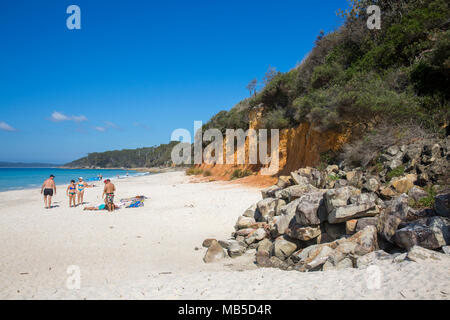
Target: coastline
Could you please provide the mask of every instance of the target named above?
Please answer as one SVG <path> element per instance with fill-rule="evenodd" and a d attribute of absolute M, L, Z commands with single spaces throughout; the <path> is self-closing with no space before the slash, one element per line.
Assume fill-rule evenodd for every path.
<path fill-rule="evenodd" d="M 195 181 L 181 172 L 171 172 L 117 180 L 117 199 L 135 196 L 139 194 L 149 197 L 142 208 L 121 209 L 112 214 L 105 211 L 83 211 L 81 207 L 69 209 L 65 194 L 59 193 L 54 198 L 57 208 L 44 210 L 41 196 L 24 190 L 0 194 L 0 240 L 3 244 L 0 248 L 0 299 L 251 299 L 444 299 L 449 300 L 450 277 L 444 271 L 450 266 L 434 261 L 419 263 L 409 262 L 396 265 L 380 265 L 381 283 L 380 288 L 372 289 L 367 285 L 368 273 L 361 269 L 351 269 L 304 273 L 267 268 L 257 268 L 251 253 L 235 258 L 226 258 L 216 263 L 206 264 L 202 260 L 207 250 L 201 246 L 205 238 L 228 239 L 237 218 L 252 204 L 262 198 L 259 189 L 222 181 L 210 182 Z M 80 289 L 67 287 L 69 267 L 78 267 L 80 274 Z M 87 190 L 85 197 L 88 206 L 101 202 L 101 188 Z"/>

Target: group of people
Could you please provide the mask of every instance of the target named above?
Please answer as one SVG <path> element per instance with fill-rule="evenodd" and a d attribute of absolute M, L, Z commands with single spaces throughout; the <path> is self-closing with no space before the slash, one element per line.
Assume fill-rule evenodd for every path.
<path fill-rule="evenodd" d="M 69 207 L 76 207 L 81 204 L 84 204 L 84 193 L 86 188 L 91 187 L 82 177 L 78 177 L 78 182 L 72 179 L 66 190 L 66 194 L 69 200 Z M 45 180 L 41 188 L 41 193 L 44 197 L 45 208 L 48 209 L 52 208 L 52 198 L 56 193 L 56 185 L 54 180 L 55 176 L 50 174 L 50 177 Z M 113 212 L 115 208 L 114 201 L 114 195 L 116 190 L 115 186 L 110 179 L 106 179 L 103 184 L 105 184 L 102 196 L 105 202 L 105 207 L 109 212 Z"/>

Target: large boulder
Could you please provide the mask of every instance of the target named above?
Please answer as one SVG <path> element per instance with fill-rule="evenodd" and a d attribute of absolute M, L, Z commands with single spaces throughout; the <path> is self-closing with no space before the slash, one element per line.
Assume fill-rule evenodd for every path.
<path fill-rule="evenodd" d="M 407 226 L 396 231 L 394 239 L 395 243 L 400 247 L 408 249 L 416 245 L 429 249 L 438 249 L 450 243 L 450 219 L 442 217 L 433 217 L 426 219 L 421 219 L 415 222 L 408 224 Z"/>
<path fill-rule="evenodd" d="M 347 239 L 337 240 L 338 245 L 334 251 L 329 256 L 323 267 L 323 271 L 327 270 L 347 268 L 356 265 L 356 260 L 359 256 L 363 256 L 373 251 L 378 250 L 377 231 L 374 226 L 369 226 Z"/>
<path fill-rule="evenodd" d="M 324 191 L 320 190 L 322 191 L 318 191 L 306 194 L 299 198 L 300 201 L 297 207 L 295 216 L 298 224 L 306 226 L 311 225 L 317 225 L 326 219 L 326 215 L 323 198 Z"/>
<path fill-rule="evenodd" d="M 233 258 L 240 256 L 244 253 L 246 249 L 244 245 L 243 247 L 238 241 L 235 241 L 231 243 L 227 250 L 230 257 Z"/>
<path fill-rule="evenodd" d="M 374 251 L 362 256 L 358 257 L 356 263 L 356 267 L 359 268 L 365 268 L 371 265 L 378 265 L 389 264 L 393 262 L 394 256 L 382 250 L 377 250 L 379 251 Z"/>
<path fill-rule="evenodd" d="M 377 192 L 380 186 L 380 184 L 378 180 L 376 178 L 372 177 L 371 177 L 364 183 L 363 188 L 368 191 L 371 192 Z"/>
<path fill-rule="evenodd" d="M 284 200 L 273 198 L 267 198 L 262 200 L 257 203 L 257 212 L 260 214 L 256 217 L 256 221 L 261 222 L 268 222 L 271 218 L 279 213 L 279 209 L 285 204 Z"/>
<path fill-rule="evenodd" d="M 292 185 L 292 181 L 290 176 L 280 176 L 276 185 L 281 188 L 283 189 Z"/>
<path fill-rule="evenodd" d="M 307 185 L 294 185 L 284 189 L 276 192 L 276 196 L 277 198 L 281 198 L 289 202 L 299 198 L 305 194 L 315 191 L 318 191 L 318 189 L 310 184 L 305 184 Z"/>
<path fill-rule="evenodd" d="M 300 176 L 307 178 L 310 184 L 314 186 L 314 187 L 321 188 L 324 186 L 325 182 L 325 177 L 326 175 L 314 168 L 309 167 L 305 167 L 298 170 L 294 172 Z"/>
<path fill-rule="evenodd" d="M 357 219 L 357 222 L 355 231 L 358 232 L 365 228 L 366 227 L 371 225 L 376 226 L 377 226 L 378 222 L 378 217 L 365 217 L 367 218 L 363 218 Z"/>
<path fill-rule="evenodd" d="M 260 266 L 265 267 L 269 267 L 270 265 L 270 260 L 271 253 L 273 249 L 273 245 L 271 241 L 267 239 L 264 239 L 258 243 L 257 251 L 256 256 L 256 263 Z"/>
<path fill-rule="evenodd" d="M 450 261 L 450 256 L 449 256 L 445 254 L 430 250 L 416 245 L 409 249 L 407 256 L 408 259 L 416 262 L 419 263 L 427 262 L 432 261 Z"/>
<path fill-rule="evenodd" d="M 417 186 L 413 186 L 408 192 L 408 196 L 416 202 L 417 202 L 424 198 L 428 196 L 428 193 L 424 190 L 421 188 Z"/>
<path fill-rule="evenodd" d="M 342 188 L 328 190 L 324 195 L 324 199 L 326 208 L 330 214 L 334 209 L 340 207 L 345 206 L 349 203 L 349 198 L 353 195 L 357 195 L 361 193 L 360 190 L 353 187 L 340 187 Z"/>
<path fill-rule="evenodd" d="M 237 221 L 236 226 L 235 224 L 235 229 L 238 230 L 242 229 L 249 228 L 256 223 L 255 219 L 252 217 L 250 217 L 240 216 Z"/>
<path fill-rule="evenodd" d="M 287 229 L 294 218 L 296 214 L 297 207 L 301 200 L 300 198 L 291 202 L 284 206 L 280 210 L 280 215 L 275 217 L 272 221 L 272 225 L 271 230 L 273 237 L 277 237 L 280 235 L 284 234 Z"/>
<path fill-rule="evenodd" d="M 336 208 L 329 214 L 328 219 L 328 223 L 334 224 L 343 222 L 357 218 L 362 217 L 371 217 L 375 216 L 380 212 L 377 206 L 373 203 L 362 203 L 360 204 L 354 204 Z"/>
<path fill-rule="evenodd" d="M 244 213 L 243 212 L 243 216 L 252 218 L 256 219 L 256 218 L 259 214 L 259 213 L 257 209 L 257 204 L 253 204 L 253 205 L 246 209 Z"/>
<path fill-rule="evenodd" d="M 450 190 L 446 190 L 448 191 L 441 193 L 435 197 L 435 203 L 434 207 L 437 215 L 445 217 L 450 217 Z"/>
<path fill-rule="evenodd" d="M 282 189 L 282 188 L 276 185 L 272 185 L 274 186 L 271 186 L 262 190 L 261 189 L 262 198 L 264 199 L 272 197 L 272 198 L 275 197 L 275 193 L 280 190 Z"/>
<path fill-rule="evenodd" d="M 336 243 L 330 243 L 326 244 L 313 245 L 303 249 L 301 249 L 292 254 L 291 258 L 299 267 L 296 269 L 300 271 L 312 270 L 316 269 L 323 265 L 336 247 Z"/>
<path fill-rule="evenodd" d="M 304 176 L 299 175 L 297 172 L 291 172 L 291 178 L 295 185 L 305 185 L 310 184 L 310 182 L 308 178 Z"/>
<path fill-rule="evenodd" d="M 319 225 L 313 226 L 306 226 L 298 224 L 294 224 L 286 230 L 286 234 L 290 237 L 294 239 L 296 239 L 304 241 L 308 241 L 317 238 L 321 233 L 321 229 Z"/>
<path fill-rule="evenodd" d="M 408 191 L 414 187 L 414 184 L 417 180 L 417 175 L 413 174 L 409 174 L 403 177 L 393 178 L 390 184 L 395 191 L 400 194 L 404 193 L 408 193 Z"/>
<path fill-rule="evenodd" d="M 224 250 L 220 244 L 219 245 L 218 241 L 215 240 L 210 243 L 210 245 L 203 259 L 204 263 L 211 263 L 216 262 L 222 259 L 226 256 L 226 254 Z"/>
<path fill-rule="evenodd" d="M 346 173 L 346 178 L 350 186 L 355 186 L 353 187 L 361 188 L 362 186 L 362 180 L 363 174 L 361 171 L 357 170 L 354 170 Z"/>
<path fill-rule="evenodd" d="M 289 256 L 297 250 L 297 243 L 287 237 L 281 236 L 276 239 L 275 240 L 273 246 L 273 255 L 282 260 L 286 260 Z"/>
<path fill-rule="evenodd" d="M 408 197 L 406 194 L 402 194 L 391 202 L 387 208 L 383 210 L 379 217 L 377 228 L 381 236 L 389 242 L 394 243 L 393 238 L 397 229 L 401 222 L 407 218 L 409 208 L 408 205 Z"/>

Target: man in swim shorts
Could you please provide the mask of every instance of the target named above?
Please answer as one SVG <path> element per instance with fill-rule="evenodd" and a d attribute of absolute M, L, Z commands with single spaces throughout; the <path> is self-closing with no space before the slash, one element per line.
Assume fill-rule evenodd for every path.
<path fill-rule="evenodd" d="M 41 188 L 41 194 L 43 194 L 45 207 L 47 209 L 51 208 L 51 203 L 53 194 L 54 195 L 56 195 L 56 186 L 54 180 L 54 175 L 50 175 L 50 177 L 46 180 L 44 182 Z"/>
<path fill-rule="evenodd" d="M 105 185 L 102 197 L 105 196 L 105 204 L 109 212 L 113 212 L 115 208 L 114 203 L 114 192 L 116 191 L 115 186 L 115 185 L 111 183 L 110 179 L 108 179 L 104 181 Z"/>

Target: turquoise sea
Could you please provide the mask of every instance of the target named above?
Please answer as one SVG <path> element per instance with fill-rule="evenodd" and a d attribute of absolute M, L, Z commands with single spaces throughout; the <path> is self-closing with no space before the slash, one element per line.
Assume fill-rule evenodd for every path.
<path fill-rule="evenodd" d="M 106 170 L 84 169 L 71 169 L 49 168 L 0 168 L 0 192 L 3 191 L 24 189 L 40 187 L 46 178 L 47 179 L 52 173 L 55 177 L 55 181 L 57 185 L 68 185 L 72 179 L 77 180 L 78 177 L 83 177 L 88 183 L 94 180 L 100 173 L 104 178 L 117 178 L 118 175 L 121 178 L 126 177 L 127 171 L 125 170 Z M 128 170 L 129 177 L 134 176 L 143 175 L 143 173 L 139 173 L 131 170 Z"/>

